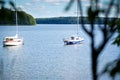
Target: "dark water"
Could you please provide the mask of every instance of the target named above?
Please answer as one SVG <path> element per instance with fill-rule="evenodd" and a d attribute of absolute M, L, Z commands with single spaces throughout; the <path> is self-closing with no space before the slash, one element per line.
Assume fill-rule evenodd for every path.
<path fill-rule="evenodd" d="M 73 45 L 67 46 L 63 43 L 62 39 L 76 33 L 76 29 L 75 26 L 77 25 L 38 25 L 36 26 L 20 26 L 19 29 L 19 34 L 24 37 L 24 43 L 26 43 L 22 46 L 4 47 L 2 45 L 2 41 L 4 36 L 13 35 L 15 35 L 15 27 L 11 26 L 0 26 L 0 80 L 91 80 L 91 68 L 90 49 L 89 45 L 90 45 L 89 37 L 82 31 L 80 31 L 81 36 L 84 36 L 85 40 L 83 44 L 77 45 Z M 117 58 L 120 52 L 119 48 L 113 45 L 112 46 L 110 42 L 105 49 L 99 59 L 99 72 L 101 71 L 107 62 L 109 62 Z M 107 75 L 105 75 L 100 78 L 100 80 L 111 80 L 111 78 Z M 97 35 L 96 43 L 98 43 L 101 39 L 101 35 L 99 35 L 99 31 L 96 30 Z"/>

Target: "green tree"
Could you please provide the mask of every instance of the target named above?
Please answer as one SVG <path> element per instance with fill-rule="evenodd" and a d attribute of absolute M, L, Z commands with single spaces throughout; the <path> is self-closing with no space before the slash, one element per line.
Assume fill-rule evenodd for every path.
<path fill-rule="evenodd" d="M 18 15 L 18 24 L 23 25 L 35 25 L 36 24 L 36 20 L 30 15 L 24 12 L 25 11 L 20 11 L 20 10 L 18 7 L 17 9 L 13 1 L 9 0 L 8 0 L 9 6 L 10 4 L 11 9 L 5 8 L 5 4 L 8 2 L 4 0 L 1 0 L 0 3 L 0 24 L 3 25 L 14 25 L 16 21 L 15 20 L 15 11 L 17 11 Z"/>
<path fill-rule="evenodd" d="M 82 1 L 80 0 L 70 0 L 70 1 L 67 6 L 65 10 L 67 11 L 71 8 L 72 4 L 76 1 L 79 9 L 81 11 L 79 11 L 81 16 L 81 20 L 82 28 L 89 36 L 91 41 L 91 60 L 92 64 L 91 65 L 93 80 L 98 80 L 98 72 L 97 74 L 98 66 L 98 59 L 101 53 L 110 39 L 116 32 L 117 31 L 118 31 L 120 27 L 118 23 L 119 23 L 119 22 L 118 18 L 119 20 L 120 8 L 120 0 L 109 0 L 110 3 L 109 4 L 107 9 L 100 9 L 98 3 L 99 5 L 100 0 L 90 0 L 90 5 L 87 11 L 87 17 L 89 18 L 87 18 L 90 23 L 90 30 L 88 30 L 88 29 L 84 24 L 83 16 L 83 12 Z M 96 48 L 95 39 L 95 27 L 94 23 L 97 18 L 100 18 L 99 14 L 103 14 L 105 17 L 104 24 L 102 25 L 98 24 L 99 30 L 100 30 L 102 35 L 103 35 L 102 38 L 102 42 L 99 43 L 99 46 L 98 44 Z M 117 8 L 115 9 L 117 10 L 113 13 L 116 15 L 113 20 L 108 20 L 108 18 L 113 7 Z M 118 33 L 119 37 L 118 35 L 114 42 L 115 43 L 120 44 L 120 33 Z M 117 68 L 120 64 L 117 66 L 116 66 Z"/>

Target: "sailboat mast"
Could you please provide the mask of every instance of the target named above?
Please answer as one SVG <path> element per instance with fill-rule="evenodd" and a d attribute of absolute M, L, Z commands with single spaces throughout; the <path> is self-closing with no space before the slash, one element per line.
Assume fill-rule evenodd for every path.
<path fill-rule="evenodd" d="M 78 4 L 80 3 L 77 3 L 77 36 L 79 33 L 78 34 L 79 23 L 79 5 Z"/>
<path fill-rule="evenodd" d="M 16 20 L 16 33 L 18 36 L 18 23 L 17 12 L 17 1 L 15 0 L 15 4 L 16 10 L 15 8 Z"/>

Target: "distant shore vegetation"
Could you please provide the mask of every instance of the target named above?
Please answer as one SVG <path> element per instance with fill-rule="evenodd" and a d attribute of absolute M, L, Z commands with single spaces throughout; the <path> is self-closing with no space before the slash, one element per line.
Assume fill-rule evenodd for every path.
<path fill-rule="evenodd" d="M 78 17 L 54 17 L 52 18 L 36 18 L 36 23 L 39 24 L 77 24 L 78 20 Z M 97 17 L 94 23 L 97 24 L 104 24 L 106 18 L 102 17 L 98 18 Z M 86 24 L 90 24 L 90 22 L 89 22 L 87 17 L 83 17 L 84 23 Z M 109 21 L 111 21 L 116 18 L 108 18 Z M 119 25 L 120 23 L 120 19 L 118 19 Z M 80 25 L 81 24 L 81 20 L 79 20 Z"/>
<path fill-rule="evenodd" d="M 17 16 L 18 20 L 18 24 L 21 25 L 29 25 L 44 24 L 77 24 L 78 20 L 78 17 L 59 17 L 45 18 L 36 18 L 36 19 L 32 16 L 31 15 L 26 13 L 27 12 L 21 11 L 17 11 L 18 18 Z M 1 7 L 0 12 L 0 25 L 15 25 L 16 21 L 15 15 L 16 17 L 15 13 L 16 15 L 15 11 L 7 8 L 3 8 L 3 10 Z M 104 24 L 106 18 L 102 17 L 99 17 L 98 19 L 97 17 L 94 23 L 97 24 Z M 83 17 L 84 24 L 90 24 L 90 22 L 89 22 L 87 17 Z M 111 21 L 115 19 L 116 18 L 108 18 L 109 21 Z M 117 21 L 120 26 L 120 18 L 116 20 L 119 20 Z M 79 18 L 80 19 L 79 22 L 81 25 L 81 19 Z"/>
<path fill-rule="evenodd" d="M 16 15 L 15 11 L 7 8 L 1 8 L 0 11 L 0 25 L 15 25 L 16 23 Z M 36 25 L 36 20 L 33 18 L 35 17 L 33 17 L 29 14 L 25 13 L 27 12 L 21 11 L 17 11 L 18 24 L 21 25 Z"/>

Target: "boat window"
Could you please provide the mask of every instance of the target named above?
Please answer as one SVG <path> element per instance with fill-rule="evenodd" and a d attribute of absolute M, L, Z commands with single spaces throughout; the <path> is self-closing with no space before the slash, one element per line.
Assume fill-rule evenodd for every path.
<path fill-rule="evenodd" d="M 76 40 L 79 40 L 79 38 L 76 38 Z"/>
<path fill-rule="evenodd" d="M 6 38 L 7 42 L 9 39 L 10 38 Z"/>
<path fill-rule="evenodd" d="M 12 38 L 9 40 L 14 40 Z"/>
<path fill-rule="evenodd" d="M 71 37 L 72 40 L 74 40 L 74 37 Z"/>
<path fill-rule="evenodd" d="M 12 41 L 14 39 L 10 38 L 6 38 L 6 41 Z"/>

